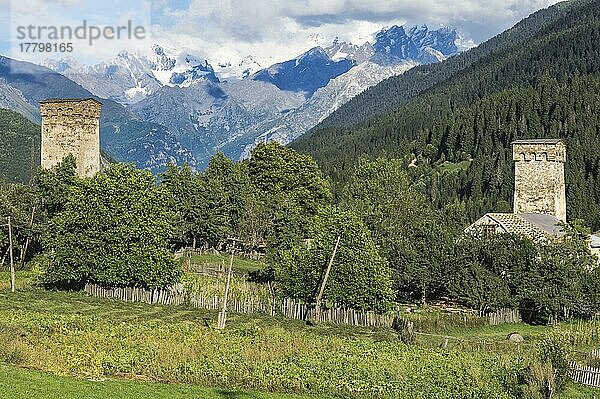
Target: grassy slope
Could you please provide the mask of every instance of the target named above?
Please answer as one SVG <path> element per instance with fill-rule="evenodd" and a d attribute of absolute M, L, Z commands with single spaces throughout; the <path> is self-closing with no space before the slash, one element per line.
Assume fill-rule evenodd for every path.
<path fill-rule="evenodd" d="M 202 265 L 213 268 L 222 268 L 226 271 L 230 261 L 229 255 L 207 254 L 201 255 L 192 255 L 191 260 L 192 264 Z M 233 261 L 232 270 L 241 273 L 247 273 L 263 269 L 266 266 L 263 262 L 255 261 L 242 257 L 235 256 Z"/>
<path fill-rule="evenodd" d="M 8 273 L 0 273 L 0 363 L 8 362 L 18 366 L 41 369 L 66 376 L 86 377 L 115 380 L 99 383 L 0 366 L 0 399 L 9 385 L 21 394 L 7 397 L 83 397 L 107 397 L 106 392 L 118 392 L 121 397 L 151 397 L 262 398 L 289 397 L 279 395 L 265 396 L 254 392 L 311 393 L 323 398 L 322 392 L 335 395 L 339 383 L 360 384 L 368 390 L 378 383 L 381 389 L 388 389 L 397 383 L 420 392 L 424 398 L 458 397 L 447 393 L 464 391 L 474 397 L 503 397 L 496 378 L 500 363 L 510 362 L 508 353 L 516 351 L 505 342 L 506 333 L 520 331 L 531 344 L 547 331 L 547 327 L 533 327 L 520 324 L 466 329 L 457 328 L 447 332 L 453 336 L 468 340 L 483 340 L 493 343 L 493 347 L 483 346 L 487 354 L 475 353 L 477 347 L 466 345 L 449 345 L 456 350 L 440 351 L 435 337 L 420 347 L 401 345 L 393 331 L 388 329 L 374 330 L 347 326 L 319 325 L 311 328 L 299 321 L 255 315 L 229 314 L 227 328 L 223 333 L 213 329 L 217 313 L 180 306 L 170 307 L 92 298 L 80 293 L 48 292 L 28 287 L 31 273 L 19 273 L 16 280 L 23 286 L 13 295 L 5 289 Z M 219 389 L 205 389 L 188 385 L 123 381 L 122 377 L 194 384 L 199 386 L 226 387 L 250 391 L 233 393 Z M 596 391 L 573 385 L 560 398 L 591 398 Z M 397 397 L 413 397 L 408 392 L 397 392 Z M 527 353 L 527 346 L 519 352 Z"/>
<path fill-rule="evenodd" d="M 135 377 L 168 382 L 276 393 L 343 395 L 381 397 L 413 398 L 415 392 L 422 392 L 422 398 L 458 397 L 463 392 L 474 397 L 509 398 L 502 388 L 500 368 L 513 361 L 507 356 L 422 348 L 402 345 L 390 330 L 375 331 L 350 327 L 340 328 L 324 325 L 313 329 L 299 322 L 278 318 L 230 314 L 226 331 L 215 330 L 216 313 L 183 307 L 156 306 L 91 298 L 79 293 L 58 293 L 26 288 L 14 294 L 0 290 L 0 361 L 24 367 L 39 368 L 53 373 L 84 378 L 104 378 Z"/>
<path fill-rule="evenodd" d="M 74 398 L 99 399 L 111 398 L 130 399 L 147 397 L 151 398 L 174 399 L 194 398 L 213 399 L 302 399 L 316 398 L 318 396 L 301 395 L 269 394 L 245 391 L 203 388 L 184 384 L 168 384 L 123 380 L 101 381 L 84 380 L 36 371 L 17 368 L 0 364 L 0 399 L 70 399 Z M 600 391 L 571 383 L 567 388 L 557 399 L 591 399 L 600 395 Z M 324 399 L 329 398 L 320 394 L 318 398 Z"/>
<path fill-rule="evenodd" d="M 236 390 L 203 388 L 184 384 L 167 384 L 124 380 L 102 381 L 84 380 L 36 371 L 16 368 L 0 364 L 0 398 L 23 399 L 66 399 L 75 398 L 98 399 L 112 398 L 127 399 L 142 398 L 181 399 L 188 398 L 221 399 L 302 399 L 314 398 L 313 396 L 297 395 L 278 395 Z"/>

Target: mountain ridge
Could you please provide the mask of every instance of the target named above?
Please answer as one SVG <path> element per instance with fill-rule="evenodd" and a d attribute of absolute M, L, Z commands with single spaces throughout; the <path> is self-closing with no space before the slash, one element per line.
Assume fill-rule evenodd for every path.
<path fill-rule="evenodd" d="M 400 58 L 397 51 L 378 53 L 369 42 L 359 45 L 336 41 L 324 48 L 316 47 L 290 60 L 250 74 L 256 63 L 251 57 L 240 64 L 242 76 L 235 79 L 221 79 L 206 58 L 156 45 L 152 47 L 149 55 L 120 52 L 115 59 L 92 66 L 81 65 L 71 59 L 45 61 L 45 65 L 61 72 L 60 74 L 43 67 L 6 59 L 23 68 L 22 79 L 17 79 L 6 70 L 0 72 L 0 102 L 22 113 L 36 123 L 40 123 L 37 102 L 48 97 L 94 97 L 104 103 L 101 125 L 102 148 L 119 161 L 135 162 L 139 167 L 160 171 L 168 162 L 187 163 L 196 169 L 202 169 L 214 153 L 221 151 L 233 159 L 243 158 L 257 142 L 275 140 L 286 143 L 296 138 L 352 97 L 386 77 L 403 72 L 421 62 L 437 62 L 445 57 L 440 50 L 432 49 L 429 45 L 443 42 L 440 32 L 423 27 L 409 30 L 421 47 L 410 56 L 419 56 L 418 60 Z M 387 30 L 381 30 L 379 40 L 385 39 Z M 456 35 L 455 31 L 445 30 L 444 34 Z M 391 40 L 386 48 L 395 49 Z"/>
<path fill-rule="evenodd" d="M 312 155 L 338 188 L 343 185 L 358 158 L 384 155 L 403 158 L 415 183 L 440 207 L 458 200 L 464 204 L 471 219 L 493 210 L 509 211 L 512 200 L 512 160 L 510 145 L 513 139 L 558 137 L 566 140 L 569 153 L 566 166 L 569 218 L 583 218 L 593 228 L 600 228 L 600 190 L 600 154 L 599 141 L 600 123 L 595 112 L 600 101 L 593 91 L 599 86 L 594 77 L 600 72 L 600 10 L 594 1 L 586 0 L 559 5 L 533 15 L 534 19 L 547 18 L 546 22 L 534 21 L 535 32 L 531 32 L 531 24 L 517 24 L 521 32 L 510 31 L 509 38 L 530 36 L 525 40 L 508 40 L 505 46 L 496 46 L 495 50 L 450 74 L 446 79 L 439 81 L 437 75 L 426 89 L 408 100 L 396 91 L 381 91 L 391 86 L 387 80 L 371 91 L 385 94 L 378 102 L 393 104 L 386 112 L 370 116 L 364 121 L 349 125 L 343 121 L 339 124 L 322 124 L 292 143 L 293 148 Z M 352 114 L 369 108 L 371 97 L 361 94 L 345 105 L 344 113 Z M 466 53 L 445 61 L 451 65 L 474 55 Z M 448 72 L 443 63 L 433 67 Z M 394 80 L 407 79 L 403 76 Z"/>

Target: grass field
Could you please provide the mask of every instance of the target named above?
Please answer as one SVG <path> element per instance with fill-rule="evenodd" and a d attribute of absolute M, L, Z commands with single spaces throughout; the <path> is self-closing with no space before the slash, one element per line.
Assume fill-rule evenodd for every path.
<path fill-rule="evenodd" d="M 12 367 L 0 364 L 0 399 L 68 399 L 72 398 L 103 399 L 109 398 L 122 399 L 156 398 L 167 399 L 189 399 L 193 398 L 212 399 L 306 399 L 315 398 L 315 396 L 276 394 L 269 394 L 254 392 L 213 388 L 204 388 L 183 384 L 167 384 L 151 382 L 120 380 L 98 381 L 77 379 L 72 377 L 58 376 L 43 372 Z"/>
<path fill-rule="evenodd" d="M 31 273 L 18 273 L 19 290 L 13 294 L 6 287 L 7 273 L 0 274 L 0 356 L 0 397 L 20 398 L 131 397 L 264 398 L 345 397 L 364 398 L 513 398 L 518 374 L 526 365 L 533 346 L 525 346 L 518 351 L 504 339 L 509 332 L 519 331 L 531 345 L 541 339 L 549 332 L 549 327 L 533 327 L 522 324 L 452 329 L 452 336 L 467 343 L 439 350 L 439 337 L 428 337 L 429 341 L 409 346 L 402 344 L 392 329 L 373 329 L 323 324 L 308 326 L 301 321 L 256 315 L 229 314 L 227 328 L 223 331 L 214 329 L 218 313 L 182 306 L 165 306 L 92 298 L 81 293 L 49 292 L 29 286 Z M 571 385 L 560 398 L 591 398 L 600 392 Z M 493 349 L 470 344 L 482 340 L 493 343 Z M 587 340 L 574 337 L 573 342 L 589 344 Z M 26 370 L 22 368 L 40 369 L 46 372 Z M 1 396 L 10 388 L 11 396 Z M 289 394 L 314 396 L 285 396 Z"/>
<path fill-rule="evenodd" d="M 214 254 L 205 254 L 201 255 L 191 255 L 191 263 L 202 266 L 214 268 L 222 268 L 223 270 L 227 270 L 230 260 L 230 255 L 222 254 L 224 255 Z M 232 267 L 233 271 L 240 273 L 247 274 L 251 272 L 260 270 L 265 268 L 265 263 L 258 261 L 251 260 L 247 258 L 239 256 L 234 256 Z"/>
<path fill-rule="evenodd" d="M 166 384 L 151 382 L 124 380 L 109 380 L 101 381 L 83 380 L 71 377 L 59 376 L 43 372 L 18 368 L 0 364 L 0 399 L 73 399 L 77 398 L 96 399 L 114 398 L 119 399 L 157 398 L 166 399 L 188 399 L 192 398 L 213 399 L 311 399 L 315 398 L 328 399 L 335 397 L 300 395 L 272 394 L 214 388 L 203 388 L 191 385 L 181 384 Z M 600 391 L 593 389 L 570 384 L 558 399 L 594 399 L 600 396 Z"/>

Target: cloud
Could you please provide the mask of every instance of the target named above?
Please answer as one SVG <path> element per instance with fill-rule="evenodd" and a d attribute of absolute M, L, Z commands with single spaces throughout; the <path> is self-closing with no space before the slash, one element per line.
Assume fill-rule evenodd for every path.
<path fill-rule="evenodd" d="M 481 42 L 508 28 L 534 11 L 555 4 L 557 0 L 389 0 L 294 0 L 282 1 L 266 0 L 250 2 L 246 0 L 220 0 L 216 1 L 190 0 L 187 9 L 164 7 L 162 16 L 171 20 L 168 29 L 164 30 L 164 25 L 157 27 L 163 35 L 175 35 L 189 46 L 208 54 L 237 53 L 241 56 L 246 53 L 254 55 L 264 60 L 281 60 L 298 54 L 312 45 L 329 43 L 333 38 L 361 43 L 382 27 L 397 24 L 427 24 L 432 27 L 449 26 L 457 29 L 461 33 L 463 47 L 468 47 Z"/>
<path fill-rule="evenodd" d="M 121 1 L 117 0 L 92 1 L 86 0 L 55 0 L 51 2 L 46 0 L 13 0 L 5 10 L 7 14 L 2 16 L 3 21 L 9 20 L 2 34 L 2 51 L 14 58 L 35 62 L 39 62 L 49 57 L 69 56 L 85 63 L 94 63 L 114 57 L 120 49 L 139 50 L 149 48 L 153 41 L 149 34 L 151 30 L 151 15 L 150 0 Z M 141 27 L 146 31 L 146 40 L 130 39 L 126 30 L 122 30 L 121 37 L 109 39 L 102 37 L 89 44 L 90 27 L 101 30 L 107 27 L 116 28 L 127 25 L 130 20 L 132 28 Z M 57 47 L 50 47 L 51 51 L 32 51 L 33 47 L 26 43 L 40 43 L 57 44 Z M 87 38 L 80 40 L 72 36 L 73 32 L 85 23 L 87 27 L 86 32 Z M 62 44 L 71 43 L 73 52 L 62 52 L 54 50 Z M 61 39 L 55 40 L 49 36 L 50 29 L 56 29 Z M 29 51 L 22 51 L 26 45 Z M 29 26 L 33 26 L 33 30 L 29 31 Z M 67 36 L 70 28 L 71 36 Z"/>
<path fill-rule="evenodd" d="M 247 55 L 254 55 L 263 66 L 289 59 L 316 45 L 328 45 L 334 38 L 359 44 L 371 39 L 374 33 L 386 26 L 426 24 L 432 27 L 449 26 L 458 30 L 461 36 L 461 47 L 467 48 L 483 41 L 508 28 L 534 11 L 557 2 L 557 0 L 300 0 L 145 0 L 126 1 L 110 0 L 105 1 L 85 0 L 12 0 L 10 10 L 11 20 L 43 22 L 47 24 L 76 24 L 87 18 L 113 25 L 131 18 L 141 19 L 143 24 L 152 25 L 153 40 L 176 49 L 186 49 L 213 62 L 236 62 Z M 92 48 L 83 48 L 77 57 L 86 62 L 100 61 L 112 57 L 122 49 L 137 50 L 150 47 L 149 42 L 115 42 L 105 41 Z M 0 0 L 3 5 L 8 0 Z"/>

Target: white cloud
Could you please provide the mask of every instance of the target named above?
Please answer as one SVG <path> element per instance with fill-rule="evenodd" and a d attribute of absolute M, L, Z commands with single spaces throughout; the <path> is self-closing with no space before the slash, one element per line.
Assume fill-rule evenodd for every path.
<path fill-rule="evenodd" d="M 116 24 L 135 16 L 150 24 L 150 11 L 138 5 L 152 2 L 153 37 L 144 42 L 118 42 L 104 41 L 91 48 L 81 48 L 81 54 L 75 55 L 88 63 L 113 57 L 120 49 L 137 50 L 149 47 L 149 42 L 153 40 L 177 49 L 187 49 L 214 62 L 236 62 L 247 55 L 254 55 L 263 66 L 292 58 L 314 46 L 328 44 L 335 38 L 359 44 L 371 39 L 374 33 L 384 27 L 396 24 L 426 24 L 434 28 L 444 25 L 456 28 L 461 36 L 461 48 L 468 48 L 506 29 L 532 12 L 557 2 L 557 0 L 326 0 L 140 0 L 134 1 L 56 0 L 13 0 L 10 7 L 12 19 L 42 21 L 46 24 L 75 24 L 88 14 L 109 17 L 106 23 Z M 0 0 L 3 5 L 8 0 Z"/>
<path fill-rule="evenodd" d="M 87 63 L 92 63 L 111 58 L 122 48 L 133 50 L 149 48 L 154 40 L 151 36 L 151 15 L 150 0 L 121 1 L 117 0 L 106 0 L 102 2 L 85 0 L 56 0 L 51 2 L 44 0 L 12 0 L 8 9 L 9 31 L 3 34 L 5 40 L 10 40 L 7 53 L 13 58 L 35 62 L 39 62 L 51 56 L 68 56 Z M 146 39 L 142 40 L 128 37 L 128 30 L 121 30 L 121 39 L 112 39 L 100 38 L 89 44 L 90 26 L 101 30 L 107 27 L 117 28 L 126 25 L 131 21 L 132 30 L 139 26 L 146 30 Z M 52 44 L 71 43 L 74 51 L 59 53 L 52 46 L 50 52 L 30 51 L 33 47 L 29 45 L 29 52 L 22 51 L 28 43 L 47 43 Z M 68 38 L 68 29 L 62 30 L 63 27 L 69 27 L 72 34 L 79 27 L 83 26 L 85 21 L 87 39 Z M 48 33 L 55 28 L 59 34 L 65 33 L 60 40 L 52 40 Z M 31 36 L 29 29 L 30 24 L 33 28 Z M 21 37 L 21 32 L 25 32 L 25 38 Z"/>
<path fill-rule="evenodd" d="M 534 11 L 555 4 L 557 0 L 394 0 L 290 0 L 286 1 L 264 0 L 260 1 L 234 0 L 207 1 L 203 0 L 191 0 L 187 10 L 164 8 L 163 15 L 170 20 L 169 28 L 159 27 L 157 37 L 165 37 L 198 51 L 213 59 L 234 60 L 248 54 L 256 56 L 264 63 L 283 60 L 295 56 L 316 44 L 328 44 L 334 37 L 360 44 L 370 39 L 372 34 L 385 26 L 396 24 L 427 24 L 432 27 L 449 26 L 457 29 L 461 35 L 461 48 L 468 48 L 508 28 Z"/>

